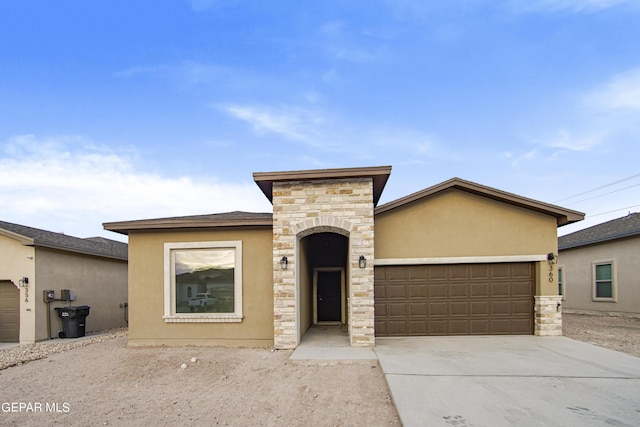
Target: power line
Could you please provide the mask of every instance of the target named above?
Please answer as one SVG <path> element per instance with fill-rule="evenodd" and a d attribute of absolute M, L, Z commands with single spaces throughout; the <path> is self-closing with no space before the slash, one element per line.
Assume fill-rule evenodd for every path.
<path fill-rule="evenodd" d="M 640 205 L 634 205 L 628 207 L 617 209 L 609 211 L 591 215 L 588 215 L 589 219 L 593 217 L 607 214 L 620 211 L 638 207 L 640 207 Z"/>
<path fill-rule="evenodd" d="M 628 177 L 620 180 L 589 190 L 570 196 L 556 201 L 555 203 L 561 202 L 566 200 L 586 194 L 605 188 L 609 187 L 622 182 L 638 177 L 640 177 L 640 173 Z M 605 193 L 608 194 L 610 193 Z"/>
<path fill-rule="evenodd" d="M 633 187 L 640 186 L 640 184 L 636 184 L 608 192 L 584 199 L 575 202 L 571 202 L 572 205 L 597 198 L 607 195 L 622 191 Z"/>

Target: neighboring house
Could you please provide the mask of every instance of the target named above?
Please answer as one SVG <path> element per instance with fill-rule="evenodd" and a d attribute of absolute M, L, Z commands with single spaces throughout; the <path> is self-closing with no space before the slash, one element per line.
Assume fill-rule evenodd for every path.
<path fill-rule="evenodd" d="M 455 178 L 381 206 L 376 206 L 391 172 L 390 166 L 377 167 L 253 173 L 254 181 L 273 205 L 273 213 L 232 212 L 217 214 L 105 223 L 105 229 L 129 235 L 129 298 L 130 304 L 129 345 L 183 344 L 202 345 L 273 346 L 280 349 L 295 348 L 307 329 L 317 323 L 344 325 L 353 346 L 373 346 L 376 336 L 522 334 L 561 335 L 561 316 L 555 280 L 555 265 L 547 259 L 557 253 L 557 227 L 584 219 L 584 214 Z M 197 293 L 211 294 L 206 309 L 198 307 Z"/>
<path fill-rule="evenodd" d="M 62 326 L 54 307 L 90 305 L 90 312 L 86 322 L 86 332 L 125 326 L 125 309 L 127 301 L 127 244 L 99 237 L 83 239 L 21 225 L 0 221 L 0 342 L 10 342 L 31 343 L 57 336 Z M 54 301 L 45 302 L 44 290 L 54 291 Z M 63 290 L 68 290 L 69 298 L 63 295 Z"/>
<path fill-rule="evenodd" d="M 566 235 L 559 238 L 559 267 L 562 278 L 562 293 L 564 298 L 563 309 L 579 312 L 601 312 L 640 315 L 640 213 L 633 213 L 626 216 Z"/>

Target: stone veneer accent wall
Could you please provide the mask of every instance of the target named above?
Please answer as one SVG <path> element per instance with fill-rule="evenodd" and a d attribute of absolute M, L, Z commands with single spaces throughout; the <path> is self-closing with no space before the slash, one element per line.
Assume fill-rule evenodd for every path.
<path fill-rule="evenodd" d="M 534 318 L 535 326 L 534 334 L 541 336 L 558 336 L 562 335 L 562 325 L 561 296 L 535 296 Z"/>
<path fill-rule="evenodd" d="M 346 278 L 349 302 L 347 309 L 348 324 L 351 346 L 373 346 L 375 342 L 374 333 L 374 277 L 373 273 L 374 257 L 373 183 L 371 178 L 355 178 L 306 181 L 274 182 L 272 191 L 273 201 L 274 325 L 274 345 L 276 349 L 294 349 L 297 344 L 296 269 L 298 262 L 296 258 L 298 239 L 319 232 L 337 232 L 349 237 L 349 257 Z M 367 258 L 367 268 L 360 269 L 357 262 L 361 254 Z M 288 267 L 285 271 L 280 268 L 280 260 L 284 255 L 288 260 Z"/>

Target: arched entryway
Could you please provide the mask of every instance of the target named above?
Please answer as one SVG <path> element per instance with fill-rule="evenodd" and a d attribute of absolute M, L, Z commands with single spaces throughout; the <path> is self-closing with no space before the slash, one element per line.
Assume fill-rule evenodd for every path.
<path fill-rule="evenodd" d="M 298 276 L 299 338 L 313 325 L 332 325 L 337 326 L 336 331 L 343 331 L 346 335 L 346 326 L 348 322 L 348 314 L 349 270 L 349 239 L 342 230 L 335 230 L 343 233 L 320 231 L 300 237 L 298 245 L 299 253 Z"/>

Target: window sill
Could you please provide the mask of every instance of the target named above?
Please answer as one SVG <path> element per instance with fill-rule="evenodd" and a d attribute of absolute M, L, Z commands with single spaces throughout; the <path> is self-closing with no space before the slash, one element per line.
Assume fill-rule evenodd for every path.
<path fill-rule="evenodd" d="M 164 322 L 167 323 L 238 323 L 242 322 L 243 316 L 239 315 L 232 314 L 226 315 L 187 315 L 181 315 L 163 316 Z"/>
<path fill-rule="evenodd" d="M 609 303 L 613 302 L 613 303 L 617 302 L 617 299 L 615 298 L 601 298 L 595 297 L 597 298 L 592 298 L 592 301 L 595 302 L 609 302 Z"/>

